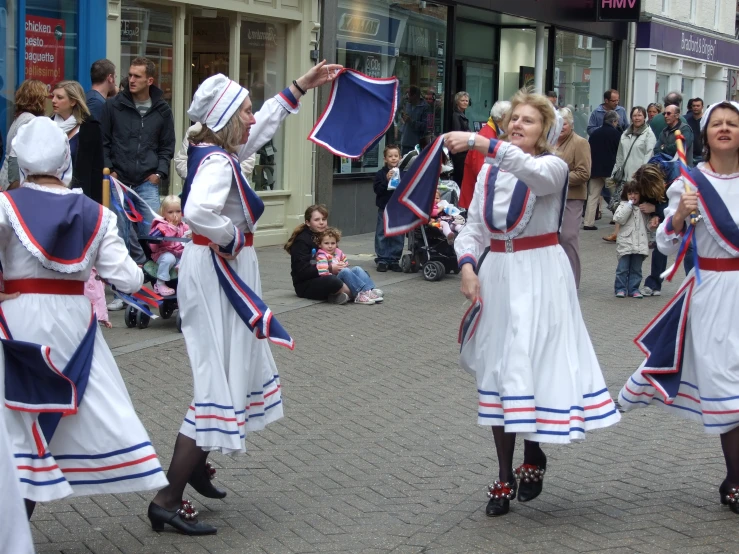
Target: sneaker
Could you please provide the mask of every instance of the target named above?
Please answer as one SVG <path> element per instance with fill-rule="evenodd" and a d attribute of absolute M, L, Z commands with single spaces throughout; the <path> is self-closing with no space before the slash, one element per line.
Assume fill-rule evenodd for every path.
<path fill-rule="evenodd" d="M 641 289 L 641 293 L 646 297 L 651 296 L 661 296 L 661 291 L 659 290 L 655 290 L 650 287 L 646 286 L 645 286 Z"/>
<path fill-rule="evenodd" d="M 383 301 L 383 297 L 374 292 L 374 290 L 370 290 L 368 291 L 364 291 L 368 297 L 374 301 L 376 303 L 380 303 Z"/>
<path fill-rule="evenodd" d="M 631 297 L 637 299 L 641 299 L 644 297 L 641 292 L 637 291 L 635 291 L 632 295 L 631 293 Z"/>
<path fill-rule="evenodd" d="M 367 305 L 371 305 L 375 304 L 375 300 L 370 297 L 368 293 L 369 291 L 365 291 L 358 293 L 354 300 L 354 303 Z"/>
<path fill-rule="evenodd" d="M 626 294 L 625 291 L 619 291 L 615 293 L 616 298 L 625 298 Z"/>
<path fill-rule="evenodd" d="M 176 292 L 175 290 L 163 283 L 155 283 L 153 288 L 154 292 L 162 296 L 173 296 Z"/>
<path fill-rule="evenodd" d="M 346 304 L 349 300 L 349 296 L 345 293 L 341 292 L 340 293 L 329 295 L 327 302 L 340 305 Z"/>
<path fill-rule="evenodd" d="M 387 272 L 388 268 L 388 265 L 384 262 L 379 262 L 377 265 L 377 271 L 380 272 Z"/>
<path fill-rule="evenodd" d="M 107 304 L 107 309 L 110 311 L 119 311 L 124 309 L 124 301 L 118 298 L 116 298 Z"/>
<path fill-rule="evenodd" d="M 382 298 L 383 296 L 384 298 L 384 292 L 381 290 L 383 289 L 375 288 L 371 290 L 378 296 Z"/>

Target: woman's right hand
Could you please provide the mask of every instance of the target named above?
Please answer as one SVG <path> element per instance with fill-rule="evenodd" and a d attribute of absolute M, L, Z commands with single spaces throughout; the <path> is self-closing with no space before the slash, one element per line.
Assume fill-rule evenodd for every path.
<path fill-rule="evenodd" d="M 678 207 L 675 214 L 678 215 L 684 220 L 688 218 L 692 212 L 698 209 L 698 193 L 694 191 L 686 192 L 688 191 L 682 193 Z"/>
<path fill-rule="evenodd" d="M 462 278 L 460 290 L 467 299 L 473 302 L 479 297 L 480 289 L 479 277 L 475 273 L 471 264 L 463 264 L 461 272 Z"/>
<path fill-rule="evenodd" d="M 1 292 L 0 293 L 0 302 L 5 302 L 3 301 L 14 299 L 19 297 L 20 296 L 20 292 L 16 292 L 12 294 L 8 294 Z"/>

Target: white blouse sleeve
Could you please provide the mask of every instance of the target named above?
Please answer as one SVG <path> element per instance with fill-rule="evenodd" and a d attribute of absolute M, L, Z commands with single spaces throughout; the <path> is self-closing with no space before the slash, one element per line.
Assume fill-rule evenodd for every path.
<path fill-rule="evenodd" d="M 184 217 L 193 233 L 205 236 L 214 243 L 223 246 L 228 245 L 236 235 L 235 227 L 232 221 L 221 213 L 224 207 L 231 188 L 233 176 L 233 167 L 225 155 L 210 155 L 200 166 L 197 173 L 192 182 L 191 189 L 184 210 Z"/>
<path fill-rule="evenodd" d="M 248 140 L 239 150 L 238 155 L 240 161 L 244 161 L 256 152 L 270 140 L 272 139 L 281 124 L 288 115 L 298 113 L 299 109 L 299 104 L 288 88 L 279 94 L 266 101 L 260 110 L 254 115 L 256 122 L 251 128 Z"/>
<path fill-rule="evenodd" d="M 478 174 L 472 199 L 468 210 L 466 223 L 455 240 L 454 246 L 460 269 L 464 264 L 469 263 L 477 270 L 478 261 L 489 244 L 490 234 L 482 218 L 482 200 L 484 196 L 484 185 L 488 171 L 492 167 L 488 164 L 484 164 Z"/>
<path fill-rule="evenodd" d="M 554 155 L 534 156 L 524 153 L 519 147 L 507 142 L 491 139 L 489 152 L 485 160 L 486 163 L 499 166 L 503 170 L 511 173 L 526 184 L 531 191 L 538 196 L 558 193 L 566 186 L 569 169 L 566 162 Z"/>
<path fill-rule="evenodd" d="M 116 215 L 104 207 L 107 218 L 107 229 L 97 251 L 96 258 L 93 264 L 100 276 L 123 293 L 132 293 L 141 289 L 144 279 L 143 271 L 129 255 L 127 248 L 123 241 L 118 235 Z"/>
<path fill-rule="evenodd" d="M 675 254 L 679 248 L 686 226 L 685 224 L 680 232 L 676 232 L 672 225 L 672 217 L 675 213 L 679 205 L 681 197 L 685 189 L 684 179 L 678 178 L 673 183 L 667 191 L 668 206 L 664 210 L 665 219 L 658 228 L 656 234 L 656 245 L 660 252 L 666 255 Z M 695 189 L 691 184 L 691 189 Z"/>

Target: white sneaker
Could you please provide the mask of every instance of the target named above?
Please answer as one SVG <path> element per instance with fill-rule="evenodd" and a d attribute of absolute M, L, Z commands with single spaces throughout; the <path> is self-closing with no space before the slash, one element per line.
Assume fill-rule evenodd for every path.
<path fill-rule="evenodd" d="M 123 310 L 124 306 L 124 301 L 118 298 L 116 298 L 107 304 L 107 309 L 110 311 L 118 311 Z"/>
<path fill-rule="evenodd" d="M 375 288 L 371 290 L 374 294 L 381 298 L 384 297 L 384 294 L 382 290 L 383 289 Z"/>
<path fill-rule="evenodd" d="M 641 291 L 644 296 L 661 296 L 661 291 L 659 290 L 654 290 L 647 286 L 644 286 Z"/>
<path fill-rule="evenodd" d="M 374 290 L 367 290 L 369 291 L 365 291 L 365 294 L 376 303 L 379 303 L 383 302 L 383 297 L 374 292 Z"/>
<path fill-rule="evenodd" d="M 361 292 L 357 294 L 354 300 L 354 303 L 367 305 L 371 305 L 375 304 L 375 300 L 370 297 L 367 292 Z"/>

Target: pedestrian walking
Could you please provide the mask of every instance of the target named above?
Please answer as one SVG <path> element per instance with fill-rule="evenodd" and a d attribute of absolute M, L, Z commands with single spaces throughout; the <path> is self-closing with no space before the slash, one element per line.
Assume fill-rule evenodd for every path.
<path fill-rule="evenodd" d="M 469 121 L 465 113 L 470 104 L 470 97 L 468 93 L 463 90 L 455 94 L 454 101 L 454 109 L 452 115 L 452 122 L 451 131 L 470 132 Z M 466 156 L 468 152 L 461 152 L 450 155 L 453 166 L 453 180 L 461 187 L 463 182 Z"/>
<path fill-rule="evenodd" d="M 693 143 L 692 147 L 693 157 L 693 166 L 702 161 L 703 146 L 700 128 L 700 122 L 704 113 L 704 104 L 702 99 L 698 97 L 693 99 L 689 105 L 689 112 L 685 114 L 685 118 L 693 134 Z"/>
<path fill-rule="evenodd" d="M 558 139 L 556 155 L 566 162 L 569 168 L 568 187 L 567 195 L 560 235 L 560 243 L 566 253 L 571 265 L 576 287 L 579 288 L 581 269 L 579 250 L 579 235 L 584 203 L 587 198 L 587 184 L 590 177 L 592 163 L 589 142 L 573 132 L 573 114 L 568 108 L 561 108 L 558 112 L 564 122 L 561 133 Z"/>
<path fill-rule="evenodd" d="M 618 129 L 618 114 L 614 111 L 610 111 L 605 114 L 603 126 L 599 129 L 595 130 L 588 140 L 590 147 L 592 162 L 590 177 L 587 187 L 588 194 L 583 224 L 583 230 L 597 230 L 594 224 L 599 217 L 601 194 L 605 185 L 605 179 L 611 176 L 616 160 L 621 134 Z"/>
<path fill-rule="evenodd" d="M 462 274 L 461 291 L 473 304 L 461 328 L 461 365 L 475 376 L 479 399 L 478 424 L 492 426 L 499 466 L 498 477 L 489 489 L 488 517 L 506 514 L 514 497 L 523 502 L 535 499 L 542 491 L 547 459 L 539 443 L 567 443 L 584 439 L 587 431 L 615 424 L 621 418 L 610 397 L 581 314 L 570 264 L 557 236 L 565 200 L 568 165 L 551 152 L 559 137 L 562 124 L 546 96 L 519 91 L 512 99 L 512 115 L 507 129 L 510 143 L 456 132 L 446 135 L 446 144 L 453 153 L 471 147 L 488 156 L 491 164 L 479 174 L 466 225 L 454 242 Z M 524 439 L 523 463 L 514 473 L 513 458 L 517 433 Z M 490 251 L 477 268 L 487 247 Z"/>
<path fill-rule="evenodd" d="M 649 124 L 656 138 L 659 137 L 667 124 L 665 118 L 664 112 L 668 106 L 677 106 L 679 116 L 682 124 L 687 124 L 687 120 L 685 118 L 679 115 L 682 103 L 682 96 L 680 92 L 673 91 L 667 94 L 663 99 L 663 105 L 657 114 L 649 120 Z M 657 103 L 655 106 L 660 107 Z"/>
<path fill-rule="evenodd" d="M 113 62 L 107 59 L 101 59 L 96 61 L 91 65 L 90 74 L 92 84 L 91 88 L 86 94 L 85 98 L 87 107 L 93 117 L 98 121 L 102 120 L 103 109 L 108 97 L 114 95 L 117 91 L 117 83 L 116 68 Z"/>
<path fill-rule="evenodd" d="M 685 138 L 685 148 L 687 163 L 689 166 L 693 166 L 693 133 L 691 128 L 684 119 L 680 116 L 679 107 L 675 105 L 670 105 L 665 107 L 663 114 L 666 125 L 658 136 L 655 146 L 653 151 L 655 155 L 663 154 L 671 158 L 675 156 L 677 152 L 676 139 L 675 131 L 679 130 Z"/>
<path fill-rule="evenodd" d="M 604 102 L 593 110 L 589 118 L 587 128 L 587 134 L 591 135 L 594 131 L 602 126 L 604 117 L 607 112 L 612 110 L 617 112 L 619 116 L 619 123 L 618 127 L 621 132 L 628 126 L 625 109 L 619 105 L 620 99 L 620 93 L 614 89 L 610 89 L 604 92 Z"/>
<path fill-rule="evenodd" d="M 118 234 L 114 213 L 81 194 L 81 190 L 68 188 L 71 180 L 71 155 L 66 134 L 49 118 L 36 118 L 18 131 L 15 146 L 21 177 L 21 188 L 0 195 L 0 252 L 2 257 L 5 294 L 20 294 L 2 303 L 0 333 L 6 341 L 2 349 L 15 355 L 3 357 L 5 405 L 5 422 L 11 439 L 17 474 L 30 517 L 36 502 L 46 502 L 74 495 L 109 494 L 151 490 L 167 484 L 152 444 L 132 405 L 120 372 L 99 328 L 89 301 L 83 292 L 93 264 L 105 280 L 124 293 L 138 292 L 143 282 L 143 272 L 130 258 Z"/>
<path fill-rule="evenodd" d="M 662 112 L 663 108 L 662 104 L 658 103 L 650 103 L 647 107 L 648 123 L 650 123 L 656 115 Z"/>
<path fill-rule="evenodd" d="M 238 160 L 248 158 L 274 136 L 285 119 L 299 110 L 299 98 L 307 91 L 332 80 L 340 66 L 323 63 L 316 65 L 276 96 L 266 101 L 258 113 L 259 125 L 254 127 L 256 121 L 248 91 L 221 74 L 210 77 L 199 86 L 188 112 L 191 119 L 202 124 L 202 132 L 192 137 L 188 160 L 188 174 L 182 197 L 184 216 L 192 231 L 192 242 L 187 244 L 182 256 L 177 292 L 184 336 L 194 377 L 194 399 L 187 412 L 177 437 L 167 477 L 169 485 L 158 492 L 149 506 L 148 517 L 154 530 L 161 531 L 167 524 L 187 535 L 215 534 L 215 527 L 199 521 L 191 504 L 182 500 L 187 483 L 207 498 L 223 498 L 227 493 L 213 486 L 214 471 L 206 461 L 210 453 L 235 454 L 245 452 L 247 435 L 281 418 L 283 414 L 279 378 L 274 360 L 264 334 L 246 327 L 243 307 L 237 299 L 247 293 L 237 284 L 240 280 L 257 295 L 262 295 L 257 257 L 253 246 L 253 231 L 265 205 L 252 190 L 241 172 Z M 293 346 L 283 340 L 282 345 Z"/>
<path fill-rule="evenodd" d="M 702 423 L 705 432 L 719 435 L 726 465 L 726 477 L 719 487 L 720 502 L 739 515 L 739 381 L 736 377 L 736 365 L 739 358 L 739 332 L 734 324 L 739 298 L 739 229 L 735 221 L 739 218 L 739 200 L 735 192 L 739 184 L 739 102 L 721 102 L 710 106 L 701 120 L 705 160 L 690 171 L 690 180 L 682 176 L 667 192 L 669 205 L 665 212 L 666 218 L 657 231 L 657 246 L 667 255 L 677 252 L 693 214 L 701 213 L 702 218 L 694 222 L 694 235 L 699 252 L 700 280 L 696 268 L 689 273 L 675 296 L 635 340 L 648 357 L 620 390 L 619 403 L 626 410 L 655 403 L 675 414 Z"/>

